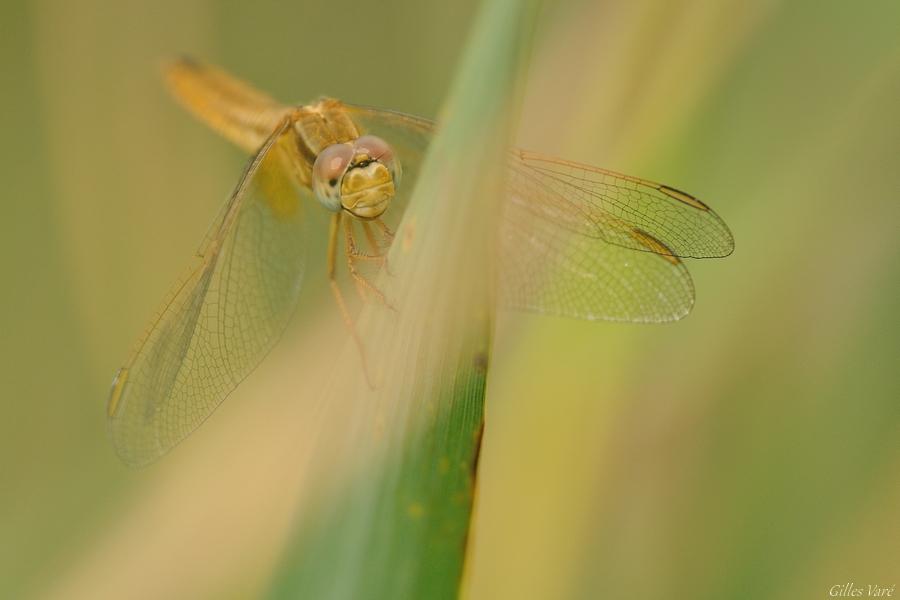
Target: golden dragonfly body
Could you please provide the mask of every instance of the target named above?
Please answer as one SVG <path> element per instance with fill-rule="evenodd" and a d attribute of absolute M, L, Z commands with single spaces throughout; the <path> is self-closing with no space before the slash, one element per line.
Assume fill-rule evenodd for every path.
<path fill-rule="evenodd" d="M 165 453 L 202 423 L 275 344 L 290 317 L 301 288 L 306 261 L 303 203 L 311 196 L 332 215 L 326 258 L 332 292 L 365 361 L 365 353 L 336 277 L 341 239 L 348 272 L 362 297 L 385 297 L 357 268 L 361 262 L 382 266 L 394 233 L 383 218 L 403 211 L 400 189 L 403 171 L 414 172 L 436 128 L 428 119 L 324 98 L 310 105 L 286 106 L 211 66 L 181 59 L 167 68 L 167 79 L 174 96 L 199 118 L 254 156 L 206 237 L 188 274 L 175 288 L 127 363 L 116 376 L 107 406 L 113 444 L 125 462 L 140 466 Z M 724 223 L 705 203 L 675 188 L 608 170 L 522 151 L 509 154 L 507 195 L 499 238 L 498 288 L 501 301 L 510 307 L 580 318 L 646 322 L 671 321 L 685 316 L 693 304 L 694 289 L 681 257 L 724 257 L 733 251 L 733 238 Z M 368 247 L 364 252 L 356 237 L 361 230 Z"/>

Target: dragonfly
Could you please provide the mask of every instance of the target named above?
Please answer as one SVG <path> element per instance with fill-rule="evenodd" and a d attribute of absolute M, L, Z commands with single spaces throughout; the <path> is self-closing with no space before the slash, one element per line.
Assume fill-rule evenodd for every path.
<path fill-rule="evenodd" d="M 156 460 L 193 432 L 260 363 L 281 337 L 301 293 L 307 262 L 307 205 L 331 214 L 325 258 L 330 286 L 339 311 L 359 344 L 351 313 L 336 274 L 343 267 L 362 297 L 384 297 L 362 267 L 385 268 L 386 253 L 394 236 L 393 224 L 402 216 L 409 175 L 415 173 L 438 127 L 433 120 L 327 98 L 299 107 L 283 104 L 214 66 L 183 57 L 166 67 L 166 81 L 175 98 L 201 120 L 252 156 L 233 191 L 210 227 L 189 270 L 166 298 L 127 362 L 117 373 L 106 405 L 112 443 L 123 461 L 136 467 Z M 726 257 L 734 250 L 733 236 L 724 222 L 705 202 L 673 187 L 604 169 L 521 150 L 510 150 L 507 162 L 507 183 L 498 242 L 498 295 L 505 307 L 590 320 L 664 322 L 682 319 L 694 305 L 694 288 L 682 258 Z"/>

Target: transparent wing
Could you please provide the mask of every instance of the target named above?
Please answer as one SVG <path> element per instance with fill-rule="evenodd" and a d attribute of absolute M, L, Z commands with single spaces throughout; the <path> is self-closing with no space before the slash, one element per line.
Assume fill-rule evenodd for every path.
<path fill-rule="evenodd" d="M 344 103 L 344 107 L 355 123 L 359 125 L 364 129 L 364 133 L 371 133 L 381 136 L 386 140 L 393 144 L 401 143 L 421 154 L 426 150 L 436 130 L 436 123 L 428 119 L 396 111 L 375 108 L 367 106 Z"/>
<path fill-rule="evenodd" d="M 508 192 L 500 238 L 500 299 L 507 307 L 594 320 L 661 322 L 676 320 L 688 314 L 694 302 L 694 288 L 689 274 L 679 257 L 724 257 L 733 251 L 733 237 L 721 218 L 703 202 L 672 187 L 602 169 L 522 151 L 510 152 Z M 395 132 L 420 144 L 422 153 L 435 130 L 435 123 L 412 115 L 350 105 L 349 109 L 357 120 L 387 132 L 378 134 L 391 141 Z"/>
<path fill-rule="evenodd" d="M 109 399 L 108 416 L 111 439 L 124 462 L 134 465 L 146 464 L 165 453 L 200 425 L 235 387 L 251 372 L 279 338 L 293 310 L 305 268 L 305 239 L 299 192 L 288 176 L 288 155 L 283 145 L 290 142 L 289 122 L 285 121 L 267 140 L 245 170 L 241 180 L 213 226 L 199 252 L 196 263 L 166 301 L 129 363 L 119 371 Z"/>
<path fill-rule="evenodd" d="M 535 213 L 576 233 L 635 250 L 655 252 L 635 236 L 635 232 L 642 232 L 661 242 L 668 252 L 680 257 L 702 258 L 727 256 L 733 251 L 734 245 L 732 234 L 720 217 L 704 203 L 690 195 L 668 186 L 603 169 L 523 151 L 515 152 L 510 162 L 510 177 L 518 195 L 530 205 Z"/>
<path fill-rule="evenodd" d="M 561 226 L 538 215 L 531 204 L 534 199 L 517 195 L 513 191 L 504 207 L 504 217 L 500 234 L 499 282 L 498 291 L 502 304 L 511 308 L 591 320 L 605 320 L 639 322 L 664 322 L 680 319 L 690 311 L 694 298 L 693 284 L 685 266 L 677 257 L 665 254 L 662 247 L 651 247 L 660 242 L 649 237 L 642 238 L 648 252 L 642 252 L 569 231 Z"/>

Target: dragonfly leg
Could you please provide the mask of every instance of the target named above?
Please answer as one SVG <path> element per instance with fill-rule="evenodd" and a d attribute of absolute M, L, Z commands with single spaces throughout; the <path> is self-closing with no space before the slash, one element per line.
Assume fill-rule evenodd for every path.
<path fill-rule="evenodd" d="M 381 268 L 386 261 L 386 254 L 381 248 L 370 227 L 368 222 L 363 221 L 361 224 L 368 242 L 372 249 L 372 253 L 362 252 L 356 245 L 355 235 L 352 232 L 352 225 L 346 224 L 345 228 L 351 232 L 348 235 L 351 242 L 353 253 L 349 255 L 355 260 L 378 263 Z"/>
<path fill-rule="evenodd" d="M 393 236 L 383 232 L 383 238 L 387 243 L 383 246 L 380 244 L 375 232 L 371 223 L 363 220 L 361 224 L 373 253 L 382 259 L 381 266 L 389 275 L 393 275 L 389 268 L 387 254 L 390 248 Z"/>
<path fill-rule="evenodd" d="M 374 256 L 383 256 L 384 252 L 380 246 L 370 223 L 366 221 L 362 221 L 361 224 L 367 240 Z"/>
<path fill-rule="evenodd" d="M 388 242 L 389 247 L 395 236 L 395 234 L 387 225 L 381 217 L 374 219 L 374 223 L 381 229 L 383 234 Z"/>
<path fill-rule="evenodd" d="M 396 310 L 388 302 L 383 292 L 356 270 L 355 261 L 359 260 L 364 261 L 375 261 L 384 264 L 385 257 L 366 254 L 359 251 L 356 245 L 352 221 L 348 219 L 344 221 L 345 240 L 348 263 L 348 269 L 357 286 L 358 291 L 364 300 L 367 292 L 376 296 L 384 305 L 392 310 Z"/>
<path fill-rule="evenodd" d="M 337 245 L 340 232 L 340 225 L 343 214 L 339 212 L 333 215 L 330 226 L 327 256 L 327 268 L 330 285 L 341 315 L 357 347 L 362 363 L 365 376 L 370 388 L 375 389 L 369 369 L 364 345 L 356 329 L 355 324 L 348 310 L 336 278 L 336 263 Z"/>

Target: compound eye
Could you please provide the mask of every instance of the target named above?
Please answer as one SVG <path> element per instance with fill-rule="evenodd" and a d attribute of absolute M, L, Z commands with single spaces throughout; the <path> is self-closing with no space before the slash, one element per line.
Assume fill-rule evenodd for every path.
<path fill-rule="evenodd" d="M 314 176 L 321 182 L 325 183 L 335 188 L 353 157 L 353 150 L 348 144 L 335 144 L 325 148 L 317 157 L 313 169 Z"/>
<path fill-rule="evenodd" d="M 393 148 L 387 142 L 381 138 L 373 135 L 363 135 L 354 142 L 354 155 L 365 155 L 386 166 L 393 178 L 395 185 L 399 185 L 401 174 L 400 164 L 396 159 Z"/>
<path fill-rule="evenodd" d="M 385 164 L 393 160 L 393 151 L 390 145 L 382 139 L 373 135 L 364 135 L 357 139 L 354 144 L 356 154 L 367 154 L 372 160 L 377 160 Z"/>
<path fill-rule="evenodd" d="M 313 189 L 320 202 L 332 211 L 340 210 L 341 205 L 340 198 L 340 182 L 352 159 L 354 152 L 352 146 L 345 144 L 334 144 L 321 151 L 315 161 L 313 168 Z"/>

